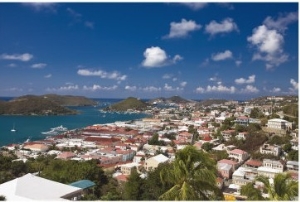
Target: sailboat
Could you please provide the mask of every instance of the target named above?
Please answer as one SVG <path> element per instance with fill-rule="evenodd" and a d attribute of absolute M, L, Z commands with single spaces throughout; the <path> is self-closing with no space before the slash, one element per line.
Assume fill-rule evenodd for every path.
<path fill-rule="evenodd" d="M 16 132 L 15 125 L 13 125 L 13 129 L 12 127 L 11 132 Z"/>

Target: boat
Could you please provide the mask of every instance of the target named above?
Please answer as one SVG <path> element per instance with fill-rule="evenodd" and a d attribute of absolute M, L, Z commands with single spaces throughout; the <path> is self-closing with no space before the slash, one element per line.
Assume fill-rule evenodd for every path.
<path fill-rule="evenodd" d="M 42 132 L 40 133 L 47 135 L 55 135 L 59 132 L 58 131 L 52 130 L 44 132 Z"/>
<path fill-rule="evenodd" d="M 13 125 L 13 129 L 12 127 L 11 132 L 16 132 L 15 125 Z"/>
<path fill-rule="evenodd" d="M 65 127 L 62 126 L 64 125 L 60 125 L 60 126 L 52 128 L 51 127 L 51 131 L 56 131 L 61 132 L 69 130 Z"/>

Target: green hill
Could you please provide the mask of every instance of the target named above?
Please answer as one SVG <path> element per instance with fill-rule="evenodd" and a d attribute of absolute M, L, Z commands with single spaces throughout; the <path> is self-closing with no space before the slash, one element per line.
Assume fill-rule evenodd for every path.
<path fill-rule="evenodd" d="M 126 99 L 112 105 L 107 108 L 107 110 L 119 111 L 136 110 L 145 110 L 149 105 L 146 103 L 138 99 L 133 97 L 130 97 Z"/>
<path fill-rule="evenodd" d="M 44 98 L 43 97 L 30 95 L 31 96 L 25 96 L 12 100 L 8 102 L 0 102 L 0 115 L 65 115 L 76 114 L 76 111 L 72 110 L 69 109 L 59 105 L 56 103 Z"/>

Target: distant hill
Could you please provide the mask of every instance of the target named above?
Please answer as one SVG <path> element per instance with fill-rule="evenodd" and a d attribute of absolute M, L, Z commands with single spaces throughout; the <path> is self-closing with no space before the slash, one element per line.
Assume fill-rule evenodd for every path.
<path fill-rule="evenodd" d="M 97 104 L 97 102 L 93 100 L 87 98 L 83 96 L 62 95 L 51 94 L 48 94 L 39 96 L 29 95 L 23 96 L 16 98 L 16 100 L 33 97 L 39 97 L 50 100 L 51 101 L 61 106 L 92 106 Z"/>
<path fill-rule="evenodd" d="M 134 110 L 145 110 L 149 105 L 146 103 L 136 98 L 132 97 L 128 97 L 128 98 L 112 105 L 111 105 L 105 109 L 107 110 L 120 111 L 126 111 L 131 109 Z"/>
<path fill-rule="evenodd" d="M 165 104 L 170 103 L 183 104 L 191 102 L 196 102 L 194 101 L 188 100 L 183 98 L 179 96 L 173 96 L 169 98 L 167 98 L 161 97 L 153 99 L 147 102 L 151 103 L 149 104 L 159 103 L 163 103 Z"/>
<path fill-rule="evenodd" d="M 19 98 L 17 98 L 8 102 L 0 102 L 0 115 L 67 115 L 76 114 L 76 111 L 63 107 L 52 101 L 39 96 L 35 96 L 31 95 L 32 96 L 23 96 Z"/>
<path fill-rule="evenodd" d="M 197 106 L 209 106 L 213 104 L 223 104 L 228 101 L 224 99 L 207 99 L 209 100 L 204 100 L 199 102 L 198 104 L 197 102 Z"/>

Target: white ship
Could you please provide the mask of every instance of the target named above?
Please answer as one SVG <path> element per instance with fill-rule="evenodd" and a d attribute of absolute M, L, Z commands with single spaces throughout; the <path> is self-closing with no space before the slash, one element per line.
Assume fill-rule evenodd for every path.
<path fill-rule="evenodd" d="M 67 129 L 69 128 L 63 127 L 63 125 L 60 125 L 60 126 L 52 128 L 51 127 L 51 131 L 55 131 L 62 132 L 69 130 Z"/>

